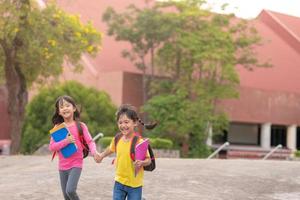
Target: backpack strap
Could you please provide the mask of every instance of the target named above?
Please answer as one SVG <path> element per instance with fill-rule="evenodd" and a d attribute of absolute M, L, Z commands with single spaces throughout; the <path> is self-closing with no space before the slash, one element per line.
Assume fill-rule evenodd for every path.
<path fill-rule="evenodd" d="M 89 151 L 88 144 L 87 144 L 83 134 L 83 130 L 81 124 L 81 122 L 80 121 L 76 121 L 76 125 L 79 133 L 79 137 L 83 148 L 87 150 L 88 151 Z"/>
<path fill-rule="evenodd" d="M 79 132 L 79 135 L 82 136 L 83 136 L 83 131 L 81 125 L 79 121 L 75 121 L 76 123 L 77 128 Z"/>
<path fill-rule="evenodd" d="M 137 143 L 139 138 L 142 138 L 139 135 L 135 134 L 132 139 L 131 141 L 130 150 L 130 157 L 134 162 L 135 160 L 135 147 Z M 122 137 L 122 133 L 117 133 L 115 137 L 114 137 L 115 153 L 117 150 L 117 144 L 121 138 Z"/>
<path fill-rule="evenodd" d="M 75 121 L 79 134 L 79 137 L 82 144 L 83 144 L 83 138 L 84 140 L 83 131 L 81 125 L 79 121 Z"/>
<path fill-rule="evenodd" d="M 53 161 L 55 157 L 57 151 L 54 151 L 52 155 L 52 157 L 51 161 Z"/>
<path fill-rule="evenodd" d="M 116 134 L 114 138 L 115 152 L 117 151 L 117 144 L 121 138 L 122 136 L 122 132 L 121 134 L 120 132 Z M 114 164 L 115 160 L 115 158 L 113 159 L 111 164 Z"/>
<path fill-rule="evenodd" d="M 116 153 L 117 144 L 121 138 L 122 137 L 122 133 L 117 133 L 114 138 L 115 151 Z"/>
<path fill-rule="evenodd" d="M 146 166 L 144 166 L 144 170 L 147 171 L 152 171 L 156 168 L 155 157 L 152 149 L 150 145 L 149 144 L 148 149 L 150 156 L 151 161 L 150 165 Z"/>
<path fill-rule="evenodd" d="M 122 136 L 122 133 L 117 133 L 114 138 L 114 141 L 115 147 L 121 138 Z"/>

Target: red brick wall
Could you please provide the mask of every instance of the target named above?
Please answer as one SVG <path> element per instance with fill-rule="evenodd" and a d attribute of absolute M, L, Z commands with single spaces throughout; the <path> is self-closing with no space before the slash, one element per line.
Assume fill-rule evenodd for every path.
<path fill-rule="evenodd" d="M 143 105 L 143 91 L 142 75 L 133 73 L 124 72 L 123 87 L 123 96 L 122 103 L 128 103 L 133 105 L 137 107 L 139 107 Z"/>
<path fill-rule="evenodd" d="M 230 121 L 240 122 L 257 123 L 264 123 L 269 122 L 273 124 L 288 125 L 297 124 L 295 125 L 300 125 L 300 94 L 294 93 L 264 90 L 244 87 L 240 88 L 240 95 L 239 99 L 233 100 L 228 100 L 220 102 L 220 104 L 227 112 L 229 116 Z"/>

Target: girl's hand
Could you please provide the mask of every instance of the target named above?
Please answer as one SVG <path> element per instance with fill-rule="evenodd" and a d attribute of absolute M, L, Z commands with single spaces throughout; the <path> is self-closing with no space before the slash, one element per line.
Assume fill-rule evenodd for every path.
<path fill-rule="evenodd" d="M 103 152 L 99 154 L 100 163 L 105 157 L 105 153 Z"/>
<path fill-rule="evenodd" d="M 97 156 L 96 154 L 95 157 L 94 156 L 96 162 L 99 163 L 107 156 L 113 153 L 108 147 L 104 152 L 100 153 L 97 152 Z"/>
<path fill-rule="evenodd" d="M 135 167 L 140 167 L 149 166 L 147 165 L 151 164 L 151 162 L 150 158 L 146 158 L 146 159 L 142 161 L 143 160 L 136 160 L 134 163 Z"/>
<path fill-rule="evenodd" d="M 141 168 L 140 167 L 144 166 L 144 161 L 140 160 L 136 160 L 134 163 L 135 167 Z"/>
<path fill-rule="evenodd" d="M 99 152 L 95 152 L 94 157 L 94 159 L 96 163 L 100 163 L 101 162 L 103 158 Z"/>
<path fill-rule="evenodd" d="M 75 140 L 73 136 L 69 133 L 68 134 L 66 138 L 69 142 L 70 143 L 75 143 Z"/>

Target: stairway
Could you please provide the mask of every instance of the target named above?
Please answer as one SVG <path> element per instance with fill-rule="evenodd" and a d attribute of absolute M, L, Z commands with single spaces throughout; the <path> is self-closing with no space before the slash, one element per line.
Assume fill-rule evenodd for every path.
<path fill-rule="evenodd" d="M 271 151 L 261 150 L 241 149 L 228 149 L 226 152 L 226 158 L 229 159 L 262 159 L 265 155 L 269 153 Z M 278 149 L 272 154 L 268 158 L 268 159 L 277 160 L 288 160 L 290 157 L 292 153 L 293 152 L 289 149 Z"/>

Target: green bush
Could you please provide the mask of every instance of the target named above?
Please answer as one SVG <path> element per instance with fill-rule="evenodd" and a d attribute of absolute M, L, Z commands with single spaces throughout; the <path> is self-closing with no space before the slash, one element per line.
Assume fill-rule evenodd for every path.
<path fill-rule="evenodd" d="M 150 144 L 153 149 L 171 149 L 173 147 L 173 143 L 172 141 L 168 139 L 158 138 L 150 138 Z M 113 137 L 104 137 L 99 140 L 99 144 L 100 144 L 102 148 L 105 148 L 109 146 L 111 141 Z"/>
<path fill-rule="evenodd" d="M 299 150 L 295 152 L 295 157 L 300 157 L 300 150 Z"/>
<path fill-rule="evenodd" d="M 171 149 L 173 147 L 173 143 L 172 141 L 168 139 L 158 138 L 150 138 L 150 143 L 152 148 L 155 149 Z"/>
<path fill-rule="evenodd" d="M 99 144 L 101 145 L 101 148 L 105 148 L 109 146 L 113 137 L 104 137 L 99 140 Z"/>
<path fill-rule="evenodd" d="M 50 136 L 48 131 L 53 127 L 52 122 L 52 117 L 55 111 L 55 102 L 58 96 L 67 95 L 73 97 L 78 106 L 81 111 L 81 121 L 86 123 L 92 136 L 96 135 L 99 132 L 103 132 L 106 136 L 113 135 L 116 131 L 115 114 L 116 108 L 111 101 L 109 96 L 104 92 L 91 88 L 87 88 L 75 81 L 71 81 L 60 84 L 55 87 L 41 89 L 37 95 L 30 101 L 26 108 L 25 120 L 22 133 L 21 149 L 22 153 L 32 153 L 44 144 L 49 143 Z"/>

